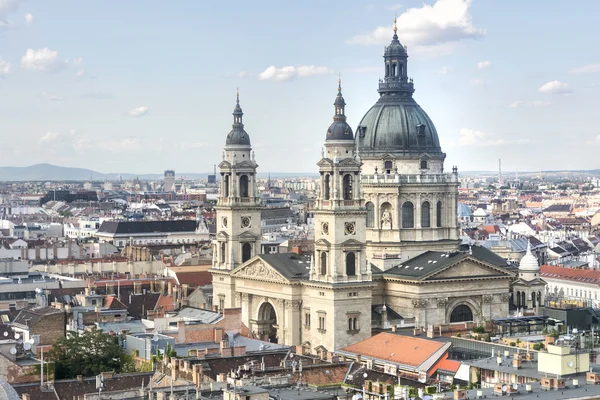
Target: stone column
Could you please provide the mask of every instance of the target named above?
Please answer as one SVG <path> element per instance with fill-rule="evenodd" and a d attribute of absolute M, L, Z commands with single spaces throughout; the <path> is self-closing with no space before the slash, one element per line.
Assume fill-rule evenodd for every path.
<path fill-rule="evenodd" d="M 293 345 L 301 345 L 301 334 L 302 326 L 301 315 L 300 310 L 302 302 L 298 300 L 286 300 L 285 305 L 286 318 L 287 324 L 286 329 L 287 335 L 286 340 L 286 344 Z"/>

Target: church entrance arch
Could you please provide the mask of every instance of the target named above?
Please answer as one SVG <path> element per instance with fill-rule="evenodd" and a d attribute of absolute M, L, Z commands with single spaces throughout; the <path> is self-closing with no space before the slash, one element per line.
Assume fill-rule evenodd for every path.
<path fill-rule="evenodd" d="M 278 337 L 277 333 L 278 323 L 276 311 L 273 305 L 268 302 L 264 302 L 259 308 L 256 322 L 257 326 L 258 333 L 261 340 L 268 341 L 274 343 L 278 343 Z"/>
<path fill-rule="evenodd" d="M 454 308 L 450 315 L 450 323 L 463 322 L 468 322 L 473 321 L 473 313 L 470 307 L 464 304 L 460 304 Z"/>

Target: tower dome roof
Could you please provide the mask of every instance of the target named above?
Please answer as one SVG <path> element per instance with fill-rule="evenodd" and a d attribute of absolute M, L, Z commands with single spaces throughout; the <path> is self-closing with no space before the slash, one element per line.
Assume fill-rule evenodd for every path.
<path fill-rule="evenodd" d="M 334 141 L 345 140 L 354 141 L 354 136 L 351 126 L 346 122 L 345 109 L 346 104 L 341 91 L 341 77 L 338 81 L 338 92 L 334 102 L 335 114 L 333 118 L 333 122 L 328 128 L 326 136 L 326 141 Z"/>
<path fill-rule="evenodd" d="M 246 131 L 244 130 L 244 126 L 242 122 L 242 118 L 243 114 L 241 107 L 239 103 L 239 92 L 238 90 L 236 100 L 236 105 L 233 112 L 234 122 L 232 126 L 232 129 L 227 136 L 226 141 L 226 145 L 243 145 L 250 146 L 250 138 Z"/>
<path fill-rule="evenodd" d="M 360 122 L 357 130 L 356 141 L 358 149 L 363 156 L 379 156 L 390 153 L 398 157 L 411 156 L 427 153 L 432 156 L 444 157 L 435 126 L 427 114 L 417 103 L 413 97 L 414 89 L 413 80 L 408 78 L 407 71 L 408 55 L 406 49 L 398 39 L 395 19 L 394 24 L 394 34 L 391 42 L 386 48 L 384 52 L 385 78 L 379 81 L 379 89 L 380 97 L 374 106 L 369 109 Z"/>
<path fill-rule="evenodd" d="M 526 253 L 521 260 L 519 264 L 519 272 L 535 272 L 539 271 L 539 265 L 537 260 L 535 256 L 531 253 L 531 249 L 530 242 L 528 242 L 527 250 Z"/>

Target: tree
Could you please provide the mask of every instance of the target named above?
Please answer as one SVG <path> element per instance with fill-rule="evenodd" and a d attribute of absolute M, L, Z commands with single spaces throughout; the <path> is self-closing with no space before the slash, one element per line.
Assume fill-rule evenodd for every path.
<path fill-rule="evenodd" d="M 55 364 L 55 379 L 71 379 L 81 375 L 86 377 L 95 376 L 103 372 L 113 371 L 117 373 L 133 371 L 133 358 L 124 352 L 118 341 L 117 337 L 98 331 L 86 332 L 80 335 L 69 333 L 68 336 L 57 341 L 47 355 Z"/>

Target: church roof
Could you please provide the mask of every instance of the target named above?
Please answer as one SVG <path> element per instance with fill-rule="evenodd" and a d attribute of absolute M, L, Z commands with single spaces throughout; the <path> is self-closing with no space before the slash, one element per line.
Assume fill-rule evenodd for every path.
<path fill-rule="evenodd" d="M 304 257 L 300 256 L 295 253 L 278 253 L 274 254 L 262 254 L 257 256 L 287 279 L 289 280 L 308 279 L 310 270 L 310 261 Z"/>
<path fill-rule="evenodd" d="M 470 257 L 497 267 L 505 269 L 509 273 L 507 261 L 486 248 L 481 246 L 472 246 L 470 255 L 468 246 L 461 246 L 461 251 L 447 252 L 429 251 L 408 260 L 399 265 L 384 272 L 384 275 L 390 274 L 405 277 L 412 279 L 420 280 L 439 270 L 443 269 L 448 266 L 455 264 L 465 259 Z"/>

